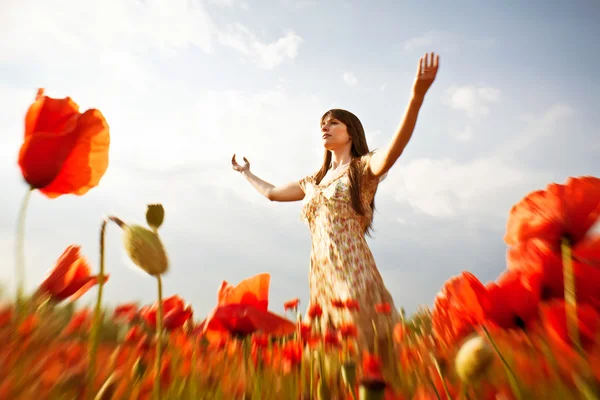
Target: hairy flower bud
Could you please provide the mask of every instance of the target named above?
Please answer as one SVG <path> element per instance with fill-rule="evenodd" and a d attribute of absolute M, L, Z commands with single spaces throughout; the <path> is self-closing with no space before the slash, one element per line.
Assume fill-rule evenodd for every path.
<path fill-rule="evenodd" d="M 353 389 L 356 382 L 357 374 L 356 372 L 357 368 L 356 362 L 352 361 L 348 361 L 343 363 L 342 368 L 342 377 L 344 382 L 347 387 Z"/>
<path fill-rule="evenodd" d="M 494 352 L 490 345 L 481 336 L 475 336 L 464 343 L 458 352 L 455 361 L 455 365 L 457 373 L 463 382 L 470 384 L 474 383 L 482 377 L 494 360 Z"/>
<path fill-rule="evenodd" d="M 123 227 L 124 233 L 124 244 L 127 254 L 134 263 L 149 274 L 154 276 L 164 274 L 168 269 L 168 261 L 166 252 L 157 233 L 141 226 L 137 225 L 128 225 Z"/>
<path fill-rule="evenodd" d="M 165 214 L 163 206 L 160 204 L 151 204 L 147 206 L 146 216 L 146 220 L 148 224 L 152 229 L 157 230 L 162 224 L 164 220 L 164 216 Z"/>

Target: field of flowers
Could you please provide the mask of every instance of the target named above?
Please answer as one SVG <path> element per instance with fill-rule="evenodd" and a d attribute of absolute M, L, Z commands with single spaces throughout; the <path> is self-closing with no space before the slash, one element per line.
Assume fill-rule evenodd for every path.
<path fill-rule="evenodd" d="M 217 304 L 210 314 L 197 319 L 190 305 L 177 295 L 163 294 L 161 276 L 168 271 L 168 260 L 158 232 L 166 214 L 160 203 L 147 206 L 147 226 L 131 225 L 115 215 L 100 221 L 100 271 L 92 271 L 78 244 L 67 248 L 34 293 L 24 293 L 24 226 L 29 194 L 36 189 L 50 199 L 67 194 L 81 195 L 98 185 L 107 168 L 110 143 L 109 127 L 99 109 L 81 112 L 73 99 L 50 99 L 41 90 L 25 115 L 24 141 L 19 154 L 19 165 L 29 189 L 18 217 L 16 276 L 19 284 L 16 298 L 0 306 L 0 399 L 414 399 L 600 399 L 600 236 L 589 232 L 600 217 L 600 179 L 591 176 L 570 178 L 563 184 L 553 183 L 526 196 L 509 210 L 505 240 L 508 246 L 507 267 L 494 282 L 484 283 L 468 271 L 448 279 L 436 297 L 432 310 L 424 308 L 382 333 L 393 344 L 383 351 L 362 349 L 356 345 L 356 327 L 350 324 L 319 331 L 320 304 L 310 304 L 305 314 L 296 298 L 284 304 L 286 316 L 269 311 L 269 274 L 261 274 L 244 279 L 236 285 L 224 282 L 217 291 Z M 152 304 L 123 304 L 111 310 L 102 307 L 103 286 L 112 284 L 104 270 L 104 237 L 107 224 L 115 224 L 122 229 L 124 249 L 134 263 L 156 280 L 157 300 Z M 357 304 L 350 299 L 338 299 L 336 308 L 374 307 L 378 313 L 390 313 L 390 304 Z M 98 291 L 95 309 L 75 308 L 73 301 L 89 290 Z"/>

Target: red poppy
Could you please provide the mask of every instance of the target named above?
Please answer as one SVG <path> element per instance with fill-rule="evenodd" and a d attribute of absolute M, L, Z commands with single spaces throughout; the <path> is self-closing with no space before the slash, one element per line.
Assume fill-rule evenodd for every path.
<path fill-rule="evenodd" d="M 94 285 L 98 282 L 98 276 L 92 276 L 88 262 L 81 254 L 81 247 L 76 245 L 70 245 L 62 254 L 57 261 L 55 266 L 37 290 L 37 294 L 41 296 L 46 295 L 50 296 L 54 301 L 61 301 L 67 299 L 76 300 L 88 291 Z M 104 275 L 104 281 L 108 281 L 108 275 Z"/>
<path fill-rule="evenodd" d="M 202 333 L 220 332 L 243 336 L 258 332 L 274 335 L 285 335 L 295 333 L 296 325 L 292 322 L 278 315 L 268 311 L 268 294 L 270 279 L 270 275 L 265 273 L 248 278 L 236 286 L 223 281 L 218 293 L 218 305 L 211 313 L 202 324 Z"/>
<path fill-rule="evenodd" d="M 110 142 L 109 128 L 100 110 L 91 109 L 80 114 L 78 105 L 70 98 L 56 99 L 45 96 L 40 88 L 35 100 L 26 113 L 24 140 L 19 152 L 19 165 L 25 181 L 34 189 L 38 189 L 48 197 L 53 198 L 66 194 L 82 195 L 98 184 L 108 167 L 108 157 Z"/>
<path fill-rule="evenodd" d="M 538 239 L 533 239 L 512 247 L 507 251 L 507 262 L 509 270 L 518 270 L 530 275 L 541 275 L 540 292 L 541 300 L 559 299 L 564 298 L 564 274 L 561 254 L 553 250 L 542 241 Z M 594 305 L 600 309 L 600 237 L 591 237 L 578 242 L 572 250 L 573 264 L 573 272 L 575 280 L 575 288 L 578 301 Z"/>
<path fill-rule="evenodd" d="M 367 379 L 379 380 L 383 380 L 382 365 L 381 358 L 377 355 L 372 354 L 366 351 L 363 351 L 362 365 L 362 369 L 363 377 Z"/>
<path fill-rule="evenodd" d="M 163 328 L 169 331 L 175 330 L 183 326 L 187 321 L 191 319 L 193 314 L 191 306 L 185 304 L 183 300 L 179 296 L 175 295 L 162 300 L 163 302 Z M 140 309 L 140 315 L 151 328 L 156 329 L 158 307 L 158 303 L 156 302 L 151 306 L 145 306 Z"/>
<path fill-rule="evenodd" d="M 568 333 L 566 312 L 572 312 L 572 308 L 566 305 L 564 301 L 554 301 L 542 306 L 542 314 L 543 326 L 555 345 L 559 347 L 572 347 L 572 342 Z M 594 344 L 598 342 L 598 336 L 600 333 L 600 313 L 589 305 L 579 305 L 577 309 L 578 330 L 581 343 L 584 348 L 589 351 L 593 348 Z"/>
<path fill-rule="evenodd" d="M 380 303 L 375 305 L 375 309 L 377 313 L 384 314 L 391 314 L 391 305 L 388 303 Z"/>
<path fill-rule="evenodd" d="M 315 319 L 321 317 L 323 313 L 322 307 L 317 303 L 313 303 L 309 308 L 307 312 L 308 317 L 311 319 Z"/>
<path fill-rule="evenodd" d="M 432 322 L 434 331 L 436 335 L 448 343 L 452 343 L 456 340 L 459 339 L 472 331 L 474 326 L 484 321 L 490 308 L 490 301 L 487 290 L 483 284 L 471 273 L 464 271 L 460 275 L 452 277 L 447 280 L 434 302 L 434 308 L 432 312 Z"/>
<path fill-rule="evenodd" d="M 488 295 L 490 300 L 489 307 L 487 311 L 487 317 L 489 321 L 504 329 L 520 328 L 524 329 L 537 319 L 540 300 L 540 294 L 541 278 L 540 274 L 525 274 L 524 272 L 515 270 L 508 270 L 498 278 L 496 282 L 492 282 L 487 285 Z"/>
<path fill-rule="evenodd" d="M 128 322 L 131 322 L 137 315 L 138 308 L 137 304 L 133 303 L 123 304 L 119 305 L 114 309 L 113 316 L 116 319 L 123 319 Z"/>
<path fill-rule="evenodd" d="M 508 245 L 512 245 L 535 238 L 541 239 L 549 243 L 552 249 L 560 245 L 561 238 L 566 237 L 574 244 L 582 240 L 600 216 L 600 179 L 595 177 L 587 177 L 569 178 L 564 185 L 554 183 L 547 186 L 546 190 L 534 191 L 525 197 L 511 209 L 507 226 L 505 241 Z"/>
<path fill-rule="evenodd" d="M 298 298 L 295 298 L 284 303 L 284 311 L 293 310 L 297 309 L 300 301 Z"/>
<path fill-rule="evenodd" d="M 352 323 L 347 323 L 340 325 L 339 330 L 341 335 L 343 339 L 357 338 L 358 336 L 358 331 L 356 325 Z"/>
<path fill-rule="evenodd" d="M 347 299 L 344 303 L 346 309 L 352 311 L 352 310 L 357 311 L 360 309 L 359 302 L 353 299 Z"/>

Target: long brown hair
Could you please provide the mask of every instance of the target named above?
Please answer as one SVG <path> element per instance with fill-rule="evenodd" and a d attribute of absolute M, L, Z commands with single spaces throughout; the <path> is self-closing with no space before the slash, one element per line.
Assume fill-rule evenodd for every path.
<path fill-rule="evenodd" d="M 364 216 L 366 211 L 364 208 L 361 198 L 362 180 L 361 178 L 362 172 L 359 165 L 360 157 L 369 153 L 369 149 L 366 140 L 364 129 L 360 120 L 351 112 L 341 109 L 331 109 L 324 114 L 321 118 L 321 126 L 327 118 L 334 118 L 345 124 L 352 143 L 351 150 L 352 161 L 348 167 L 349 187 L 351 198 L 353 208 L 357 214 Z M 329 150 L 325 150 L 322 166 L 315 176 L 316 183 L 319 184 L 331 167 L 332 154 Z M 374 199 L 370 202 L 370 207 L 373 212 L 369 224 L 364 232 L 369 236 L 372 230 L 373 218 L 375 207 Z"/>

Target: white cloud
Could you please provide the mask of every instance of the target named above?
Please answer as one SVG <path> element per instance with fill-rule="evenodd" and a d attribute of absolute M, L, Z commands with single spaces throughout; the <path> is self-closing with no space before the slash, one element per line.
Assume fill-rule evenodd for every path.
<path fill-rule="evenodd" d="M 434 41 L 434 37 L 438 35 L 434 32 L 428 32 L 423 35 L 418 37 L 414 37 L 409 39 L 404 42 L 404 50 L 408 51 L 412 51 L 418 49 L 426 47 L 431 47 Z"/>
<path fill-rule="evenodd" d="M 399 166 L 396 196 L 396 200 L 402 203 L 406 203 L 420 212 L 433 217 L 446 218 L 454 217 L 465 212 L 486 212 L 490 210 L 500 210 L 503 214 L 512 200 L 501 199 L 507 188 L 513 188 L 520 184 L 527 183 L 529 178 L 524 172 L 517 168 L 509 165 L 500 158 L 486 158 L 462 164 L 452 159 L 420 159 Z"/>
<path fill-rule="evenodd" d="M 511 205 L 532 188 L 544 186 L 550 177 L 548 172 L 535 172 L 520 167 L 513 162 L 513 158 L 517 152 L 524 150 L 541 137 L 555 133 L 555 127 L 558 122 L 572 115 L 573 111 L 568 105 L 560 104 L 550 108 L 537 117 L 533 118 L 531 123 L 525 126 L 515 140 L 509 140 L 507 145 L 498 147 L 490 154 L 462 163 L 449 158 L 439 159 L 422 158 L 398 165 L 397 170 L 390 173 L 390 179 L 395 189 L 395 197 L 398 202 L 407 204 L 420 213 L 439 218 L 451 218 L 466 214 L 500 218 L 504 218 Z"/>
<path fill-rule="evenodd" d="M 209 3 L 217 6 L 224 7 L 232 8 L 234 7 L 238 7 L 244 10 L 248 10 L 249 9 L 249 5 L 246 1 L 230 0 L 208 0 Z"/>
<path fill-rule="evenodd" d="M 473 131 L 471 127 L 472 126 L 467 125 L 461 130 L 452 130 L 450 131 L 450 135 L 458 141 L 461 142 L 466 142 L 470 141 L 473 137 Z"/>
<path fill-rule="evenodd" d="M 350 72 L 344 72 L 342 76 L 342 78 L 344 81 L 346 83 L 351 86 L 355 86 L 358 82 L 357 77 L 356 79 L 355 75 Z"/>
<path fill-rule="evenodd" d="M 237 23 L 229 26 L 224 30 L 218 33 L 218 39 L 221 44 L 232 48 L 251 58 L 260 68 L 271 69 L 282 63 L 286 58 L 293 59 L 297 56 L 299 47 L 302 42 L 302 38 L 293 32 L 289 32 L 284 36 L 273 42 L 268 43 L 260 41 L 250 30 L 241 24 Z"/>
<path fill-rule="evenodd" d="M 50 67 L 62 63 L 104 64 L 104 71 L 120 70 L 138 62 L 139 57 L 159 55 L 170 58 L 179 51 L 195 47 L 207 53 L 213 53 L 215 38 L 220 43 L 236 50 L 247 56 L 261 68 L 271 69 L 280 64 L 286 59 L 295 59 L 303 39 L 292 31 L 271 42 L 265 42 L 258 39 L 254 33 L 238 22 L 223 28 L 218 27 L 199 1 L 189 0 L 152 0 L 144 2 L 109 0 L 101 3 L 85 0 L 73 3 L 66 0 L 58 0 L 51 3 L 38 0 L 24 0 L 20 2 L 10 2 L 0 17 L 0 36 L 11 39 L 0 42 L 0 61 L 26 61 L 43 59 Z M 233 1 L 217 0 L 223 6 L 234 5 Z M 237 3 L 242 7 L 245 3 Z"/>
<path fill-rule="evenodd" d="M 11 39 L 0 42 L 0 60 L 42 58 L 56 63 L 56 56 L 62 52 L 68 52 L 70 61 L 80 60 L 86 58 L 99 59 L 116 55 L 125 50 L 138 55 L 151 51 L 157 51 L 162 54 L 169 55 L 176 49 L 183 49 L 193 46 L 209 53 L 212 49 L 212 38 L 215 28 L 214 24 L 200 3 L 184 0 L 154 0 L 143 2 L 108 0 L 102 3 L 86 0 L 74 2 L 61 0 L 51 2 L 31 0 L 10 2 L 0 17 L 0 32 L 2 37 Z"/>
<path fill-rule="evenodd" d="M 450 32 L 444 31 L 431 30 L 420 35 L 407 39 L 403 44 L 404 50 L 408 52 L 419 51 L 429 52 L 434 51 L 447 54 L 453 52 L 462 47 L 467 47 L 471 49 L 476 48 L 487 48 L 494 45 L 496 41 L 492 38 L 480 37 L 470 37 Z"/>
<path fill-rule="evenodd" d="M 501 99 L 501 90 L 490 86 L 480 86 L 470 85 L 460 86 L 454 85 L 445 90 L 444 102 L 452 108 L 465 111 L 469 118 L 475 118 L 479 116 L 485 116 L 489 114 L 489 103 L 498 103 Z"/>

